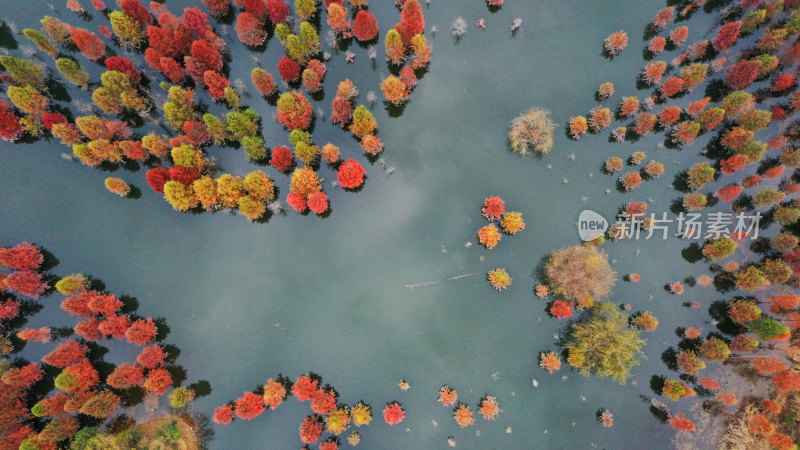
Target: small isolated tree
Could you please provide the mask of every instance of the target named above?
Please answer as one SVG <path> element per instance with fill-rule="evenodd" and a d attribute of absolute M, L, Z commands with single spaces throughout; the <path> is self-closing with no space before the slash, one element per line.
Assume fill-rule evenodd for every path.
<path fill-rule="evenodd" d="M 556 126 L 550 117 L 550 111 L 536 107 L 529 110 L 512 121 L 511 128 L 508 136 L 511 149 L 522 156 L 526 155 L 532 150 L 538 153 L 545 154 L 551 150 L 553 145 L 553 132 Z"/>

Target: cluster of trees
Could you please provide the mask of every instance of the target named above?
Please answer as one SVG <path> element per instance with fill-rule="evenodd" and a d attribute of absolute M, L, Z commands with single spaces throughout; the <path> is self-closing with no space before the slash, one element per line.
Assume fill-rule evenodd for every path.
<path fill-rule="evenodd" d="M 205 153 L 210 145 L 241 147 L 252 162 L 267 162 L 282 172 L 290 172 L 295 157 L 316 172 L 319 150 L 306 137 L 290 135 L 295 155 L 279 144 L 271 152 L 261 134 L 259 114 L 243 105 L 243 96 L 250 96 L 241 80 L 229 80 L 226 76 L 230 59 L 226 42 L 213 29 L 211 18 L 198 7 L 185 8 L 180 16 L 172 13 L 161 3 L 151 2 L 148 9 L 137 0 L 124 0 L 114 11 L 98 0 L 94 6 L 110 23 L 97 34 L 46 15 L 41 21 L 41 30 L 25 29 L 23 34 L 54 60 L 54 66 L 66 81 L 84 90 L 92 90 L 92 102 L 103 115 L 94 114 L 86 104 L 74 103 L 83 114 L 74 119 L 60 105 L 53 103 L 47 90 L 48 73 L 40 64 L 7 55 L 0 62 L 10 103 L 0 101 L 0 138 L 14 142 L 27 135 L 33 138 L 52 136 L 60 139 L 82 163 L 96 167 L 142 163 L 159 170 L 148 172 L 148 183 L 178 211 L 216 208 L 212 184 L 219 180 L 213 158 Z M 290 131 L 310 131 L 315 115 L 309 98 L 297 88 L 302 86 L 312 98 L 321 90 L 327 73 L 321 49 L 317 4 L 309 0 L 296 0 L 293 11 L 283 0 L 204 0 L 204 5 L 215 19 L 235 15 L 235 31 L 247 46 L 261 46 L 274 34 L 287 54 L 277 62 L 278 74 L 292 88 L 281 94 L 271 73 L 259 67 L 253 69 L 250 77 L 257 91 L 276 106 L 276 119 Z M 431 49 L 424 34 L 424 18 L 419 1 L 415 0 L 399 3 L 401 19 L 387 37 L 387 51 L 393 64 L 403 65 L 381 85 L 390 103 L 403 104 L 430 60 Z M 385 145 L 376 135 L 378 124 L 367 106 L 355 104 L 359 93 L 350 80 L 341 81 L 332 104 L 331 121 L 352 133 L 368 157 L 379 154 Z M 366 10 L 366 1 L 325 2 L 329 26 L 343 40 L 353 36 L 364 44 L 376 43 L 380 28 L 374 15 Z M 340 185 L 349 190 L 363 185 L 363 167 L 353 159 L 339 159 L 338 147 L 332 145 L 321 155 L 337 170 Z M 159 104 L 166 125 L 179 134 L 173 137 L 152 132 L 143 136 L 132 130 L 146 123 L 158 125 Z M 263 215 L 264 204 L 247 194 L 242 204 L 224 207 L 245 207 L 240 212 L 252 221 Z M 224 104 L 230 111 L 224 117 L 208 112 L 202 102 L 195 98 L 195 88 L 205 91 L 213 101 Z M 75 50 L 106 69 L 97 84 L 92 81 L 80 58 L 71 55 Z M 327 198 L 322 192 L 304 202 L 318 215 L 329 210 Z M 114 45 L 143 54 L 144 61 L 114 55 Z M 105 183 L 111 191 L 125 196 L 125 180 L 113 178 Z M 166 80 L 158 83 L 167 95 L 151 90 L 151 81 L 161 76 Z M 75 0 L 69 6 L 80 14 L 90 14 Z M 196 148 L 191 159 L 186 144 Z M 286 199 L 299 207 L 299 198 Z M 300 20 L 292 20 L 292 11 Z"/>
<path fill-rule="evenodd" d="M 507 212 L 505 208 L 505 203 L 500 196 L 492 196 L 485 199 L 481 210 L 482 216 L 490 222 L 490 224 L 479 229 L 477 234 L 479 243 L 490 249 L 495 247 L 502 237 L 500 230 L 493 222 L 498 221 L 503 232 L 509 235 L 514 235 L 525 228 L 525 223 L 521 213 L 515 211 Z M 493 278 L 490 274 L 490 283 Z M 510 284 L 510 277 L 507 282 Z M 492 285 L 496 288 L 498 286 Z"/>
<path fill-rule="evenodd" d="M 246 392 L 239 398 L 217 408 L 213 415 L 213 422 L 221 424 L 228 424 L 236 419 L 252 420 L 266 411 L 275 409 L 292 395 L 300 402 L 308 402 L 312 412 L 301 421 L 299 431 L 300 440 L 306 445 L 319 443 L 320 448 L 338 442 L 337 437 L 344 432 L 352 425 L 359 427 L 371 424 L 373 412 L 370 406 L 362 401 L 350 406 L 341 403 L 337 391 L 329 386 L 322 386 L 322 380 L 318 375 L 310 373 L 298 377 L 293 381 L 281 375 L 274 379 L 270 377 L 265 384 L 254 391 Z M 387 403 L 383 412 L 386 422 L 391 425 L 401 422 L 405 416 L 405 411 L 398 402 Z M 348 442 L 355 446 L 360 440 L 360 433 L 354 430 L 348 435 Z M 329 437 L 321 441 L 323 432 L 332 433 Z"/>
<path fill-rule="evenodd" d="M 74 274 L 59 278 L 44 270 L 52 265 L 37 247 L 24 242 L 9 248 L 0 247 L 0 381 L 0 441 L 8 448 L 53 448 L 71 445 L 76 448 L 107 448 L 101 443 L 107 440 L 142 439 L 139 435 L 110 436 L 87 424 L 103 423 L 123 406 L 134 406 L 145 394 L 156 399 L 174 387 L 169 397 L 172 407 L 183 408 L 196 396 L 191 387 L 178 387 L 164 346 L 156 341 L 160 330 L 154 319 L 136 316 L 127 304 L 112 294 L 91 289 L 94 284 L 84 275 Z M 60 307 L 79 319 L 73 327 L 59 328 L 57 334 L 51 327 L 23 328 L 28 319 L 39 310 L 27 300 L 20 301 L 15 295 L 37 297 L 55 291 L 66 297 Z M 101 357 L 106 351 L 98 343 L 105 339 L 125 340 L 142 349 L 134 363 L 110 364 Z M 53 346 L 52 350 L 43 356 L 40 363 L 26 361 L 15 354 L 24 347 L 23 341 Z M 24 293 L 28 288 L 19 289 L 15 281 L 21 273 L 28 273 L 29 283 L 38 283 L 36 292 Z M 45 280 L 55 281 L 53 291 Z"/>
<path fill-rule="evenodd" d="M 800 381 L 798 373 L 797 332 L 800 298 L 794 295 L 800 273 L 797 222 L 800 217 L 796 168 L 800 167 L 796 152 L 797 128 L 789 118 L 799 105 L 795 74 L 789 69 L 800 57 L 800 46 L 794 39 L 800 30 L 800 5 L 794 1 L 743 1 L 736 4 L 737 14 L 722 14 L 710 38 L 690 42 L 688 26 L 669 26 L 678 18 L 701 12 L 718 14 L 717 8 L 698 9 L 702 2 L 691 3 L 677 11 L 675 5 L 660 9 L 646 32 L 647 61 L 640 76 L 641 88 L 653 86 L 651 95 L 624 97 L 619 103 L 616 119 L 633 119 L 629 125 L 616 128 L 610 136 L 617 141 L 636 138 L 656 132 L 665 132 L 665 146 L 689 146 L 702 135 L 710 135 L 700 160 L 680 174 L 683 196 L 678 202 L 686 210 L 698 210 L 714 203 L 731 208 L 733 218 L 739 212 L 762 214 L 761 237 L 753 242 L 743 242 L 743 231 L 710 238 L 703 244 L 701 254 L 711 262 L 710 273 L 697 276 L 697 286 L 717 288 L 721 293 L 737 288 L 745 292 L 709 308 L 718 330 L 704 334 L 696 328 L 688 328 L 674 355 L 674 367 L 681 375 L 663 380 L 658 392 L 673 400 L 695 396 L 703 399 L 703 410 L 721 418 L 716 422 L 706 420 L 697 424 L 683 414 L 672 414 L 667 406 L 656 402 L 652 409 L 677 430 L 698 430 L 697 435 L 680 434 L 678 447 L 702 446 L 712 435 L 719 446 L 793 448 L 799 437 L 794 416 Z M 570 134 L 575 138 L 606 126 L 604 110 L 599 106 L 586 115 L 570 119 Z M 641 174 L 626 173 L 620 181 L 627 191 L 637 187 L 642 179 L 663 175 L 665 166 L 652 161 Z M 649 330 L 659 325 L 651 313 L 634 314 L 629 323 L 636 329 Z M 673 104 L 674 99 L 705 88 L 705 96 L 681 106 Z M 605 172 L 614 173 L 623 170 L 623 158 L 611 157 L 604 163 Z M 713 363 L 724 364 L 717 373 L 725 384 L 701 375 Z M 748 391 L 747 382 L 770 382 L 766 395 Z M 738 383 L 744 395 L 718 391 L 721 385 Z M 671 282 L 668 291 L 678 294 L 695 285 Z M 562 303 L 549 306 L 559 317 L 567 313 Z M 655 60 L 663 52 L 679 52 L 673 60 Z M 614 93 L 607 87 L 595 97 L 602 102 Z M 569 362 L 586 363 L 569 351 Z M 685 305 L 699 308 L 698 302 Z M 741 38 L 754 36 L 745 43 Z"/>

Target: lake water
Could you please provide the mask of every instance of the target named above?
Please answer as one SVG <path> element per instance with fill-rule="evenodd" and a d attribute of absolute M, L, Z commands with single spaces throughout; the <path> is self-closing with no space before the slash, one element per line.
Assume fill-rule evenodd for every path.
<path fill-rule="evenodd" d="M 377 419 L 362 432 L 362 448 L 444 448 L 451 434 L 462 448 L 660 448 L 668 446 L 673 430 L 651 417 L 640 395 L 650 395 L 650 376 L 668 373 L 660 354 L 676 342 L 675 327 L 688 325 L 710 332 L 704 310 L 681 308 L 681 302 L 717 300 L 709 291 L 690 287 L 682 297 L 667 295 L 662 285 L 704 270 L 680 258 L 686 242 L 656 240 L 615 243 L 604 246 L 620 276 L 635 271 L 643 277 L 637 286 L 619 280 L 611 300 L 654 312 L 662 324 L 646 336 L 645 358 L 624 387 L 605 379 L 585 378 L 566 368 L 552 376 L 538 367 L 537 353 L 556 349 L 554 337 L 565 324 L 546 316 L 543 302 L 532 295 L 534 268 L 553 250 L 579 242 L 574 224 L 581 209 L 590 208 L 611 217 L 623 203 L 653 199 L 649 212 L 666 211 L 679 193 L 667 188 L 678 171 L 690 166 L 700 145 L 679 151 L 656 147 L 662 135 L 622 144 L 608 143 L 606 134 L 569 141 L 562 132 L 570 116 L 583 114 L 596 104 L 592 95 L 602 81 L 613 81 L 618 92 L 608 103 L 615 104 L 622 95 L 641 95 L 633 80 L 642 66 L 642 28 L 664 3 L 621 0 L 610 2 L 509 0 L 498 12 L 490 13 L 483 2 L 435 0 L 425 9 L 427 29 L 437 25 L 432 62 L 400 118 L 391 118 L 378 102 L 374 107 L 387 162 L 397 172 L 388 177 L 377 163 L 370 166 L 349 134 L 318 120 L 313 139 L 320 144 L 330 141 L 366 165 L 368 177 L 364 189 L 355 194 L 331 187 L 336 173 L 320 169 L 333 210 L 329 217 L 301 216 L 290 210 L 264 224 L 249 224 L 243 217 L 224 214 L 178 214 L 147 187 L 143 171 L 113 173 L 143 189 L 141 199 L 120 199 L 105 191 L 102 180 L 110 174 L 61 159 L 62 146 L 44 141 L 26 145 L 0 144 L 0 227 L 4 246 L 27 239 L 48 249 L 60 258 L 59 276 L 81 271 L 103 280 L 110 292 L 138 297 L 140 314 L 166 317 L 171 330 L 167 341 L 182 349 L 178 363 L 188 371 L 189 381 L 209 380 L 213 393 L 194 402 L 195 409 L 208 412 L 281 372 L 293 378 L 308 371 L 319 373 L 350 406 L 361 399 L 372 405 Z M 251 421 L 216 427 L 211 448 L 298 448 L 297 427 L 309 408 L 293 400 Z M 521 159 L 507 150 L 505 142 L 509 121 L 531 106 L 548 107 L 559 124 L 552 153 L 542 158 Z M 515 237 L 506 236 L 494 250 L 464 246 L 485 223 L 479 212 L 483 198 L 502 195 L 509 210 L 523 211 L 528 227 Z M 332 54 L 321 105 L 328 114 L 337 83 L 346 77 L 354 80 L 364 99 L 389 72 L 381 58 L 374 69 L 365 50 L 354 45 L 356 64 L 345 64 L 343 54 Z M 626 158 L 639 149 L 667 166 L 665 175 L 628 194 L 615 191 L 616 178 L 599 173 L 601 162 L 613 154 Z M 449 383 L 474 410 L 484 393 L 495 395 L 504 411 L 495 423 L 476 418 L 476 426 L 459 430 L 448 409 L 436 403 L 438 388 Z M 44 1 L 0 1 L 3 14 L 23 29 L 50 12 Z M 269 147 L 287 144 L 287 136 L 271 118 L 274 108 L 256 97 L 243 99 L 264 117 L 264 134 Z M 611 62 L 600 56 L 603 38 L 621 28 L 628 32 L 631 46 Z M 245 173 L 253 170 L 241 151 L 211 147 L 226 172 Z M 229 78 L 249 81 L 250 51 L 229 40 L 234 61 Z M 379 18 L 381 37 L 400 17 L 388 0 L 374 1 L 370 10 Z M 379 416 L 384 402 L 399 400 L 408 411 L 404 423 L 389 428 Z M 514 282 L 506 292 L 495 293 L 484 279 L 486 271 L 505 266 Z M 44 299 L 47 308 L 29 323 L 35 327 L 63 319 L 55 299 Z M 283 51 L 273 38 L 260 60 L 276 76 L 275 63 Z M 689 22 L 691 42 L 709 31 L 708 16 L 698 15 Z M 462 15 L 471 27 L 457 44 L 449 33 L 450 22 Z M 614 412 L 615 426 L 606 430 L 594 418 L 599 407 Z M 474 276 L 411 290 L 406 285 L 464 275 Z M 523 29 L 512 37 L 508 29 L 515 16 L 523 18 Z M 284 194 L 288 191 L 288 178 L 269 170 Z M 82 22 L 61 5 L 59 16 L 76 25 Z M 403 393 L 395 385 L 402 377 L 413 386 Z M 173 13 L 193 2 L 169 1 Z M 136 355 L 128 345 L 120 350 L 128 360 Z M 96 28 L 107 20 L 96 19 L 81 26 Z M 486 32 L 472 25 L 485 17 Z M 686 413 L 688 402 L 672 408 Z"/>

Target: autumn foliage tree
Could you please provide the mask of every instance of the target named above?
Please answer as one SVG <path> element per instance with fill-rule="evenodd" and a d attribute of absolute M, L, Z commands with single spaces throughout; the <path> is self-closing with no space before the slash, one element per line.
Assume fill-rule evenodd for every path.
<path fill-rule="evenodd" d="M 367 11 L 362 9 L 357 12 L 353 22 L 352 31 L 356 39 L 363 42 L 369 41 L 375 38 L 378 34 L 379 28 L 377 19 L 372 14 Z M 424 27 L 424 19 L 423 21 L 423 29 Z"/>

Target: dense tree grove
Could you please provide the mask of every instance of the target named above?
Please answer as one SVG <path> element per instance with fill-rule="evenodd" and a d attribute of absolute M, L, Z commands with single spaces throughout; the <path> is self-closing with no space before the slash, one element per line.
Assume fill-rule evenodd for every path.
<path fill-rule="evenodd" d="M 17 355 L 20 348 L 0 346 L 0 427 L 2 434 L 0 441 L 5 448 L 56 448 L 60 445 L 82 448 L 110 448 L 101 442 L 117 439 L 116 432 L 103 433 L 92 427 L 91 423 L 101 423 L 119 411 L 122 405 L 133 406 L 142 401 L 130 396 L 131 390 L 142 388 L 156 396 L 166 394 L 173 386 L 174 359 L 165 364 L 165 355 L 158 345 L 146 347 L 136 362 L 113 364 L 91 351 L 97 348 L 91 341 L 106 339 L 125 339 L 139 346 L 154 342 L 160 329 L 153 319 L 136 316 L 133 309 L 123 310 L 123 302 L 112 294 L 94 290 L 90 278 L 80 274 L 68 275 L 60 278 L 41 269 L 45 261 L 44 252 L 35 246 L 24 242 L 12 247 L 0 247 L 0 272 L 6 279 L 0 306 L 0 342 L 13 335 L 24 341 L 36 341 L 50 347 L 39 363 L 29 362 Z M 39 310 L 22 309 L 16 295 L 29 295 L 7 280 L 19 273 L 39 280 L 37 294 L 65 296 L 61 306 L 64 311 L 72 314 L 77 322 L 74 327 L 59 328 L 58 334 L 50 327 L 35 329 L 22 327 L 25 322 Z M 177 387 L 170 396 L 172 404 L 185 406 L 195 397 L 194 391 L 186 387 Z M 56 289 L 52 292 L 44 282 L 54 280 Z"/>
<path fill-rule="evenodd" d="M 215 194 L 220 174 L 215 173 L 213 146 L 234 146 L 243 149 L 249 161 L 268 162 L 278 171 L 287 172 L 294 162 L 273 136 L 262 136 L 260 115 L 243 103 L 251 101 L 246 85 L 239 79 L 227 79 L 231 63 L 228 23 L 243 43 L 255 51 L 274 35 L 286 55 L 269 63 L 258 60 L 250 75 L 254 88 L 275 105 L 275 118 L 289 130 L 310 130 L 322 108 L 313 107 L 327 74 L 320 34 L 326 30 L 314 17 L 320 14 L 314 1 L 298 0 L 290 5 L 283 0 L 204 0 L 200 7 L 189 7 L 178 13 L 155 1 L 146 6 L 139 0 L 123 0 L 114 9 L 101 0 L 93 0 L 94 13 L 87 12 L 78 0 L 69 0 L 67 8 L 81 14 L 97 14 L 104 22 L 97 33 L 49 16 L 41 19 L 42 30 L 24 29 L 22 34 L 53 61 L 52 67 L 71 84 L 91 92 L 92 102 L 105 116 L 96 115 L 81 104 L 76 118 L 65 114 L 44 89 L 50 75 L 41 64 L 11 55 L 1 57 L 10 103 L 0 102 L 0 138 L 12 142 L 51 136 L 59 138 L 79 161 L 91 167 L 126 166 L 130 161 L 148 162 L 147 184 L 179 212 L 236 208 L 249 220 L 259 220 L 268 210 L 281 211 L 281 206 L 269 199 L 245 195 L 236 198 Z M 405 104 L 430 60 L 431 48 L 426 39 L 424 13 L 419 1 L 403 2 L 398 21 L 386 41 L 397 35 L 395 61 L 400 72 L 384 80 L 383 89 L 391 104 Z M 351 131 L 367 156 L 382 153 L 385 145 L 377 135 L 378 124 L 369 108 L 357 105 L 358 89 L 346 78 L 340 82 L 331 110 L 331 122 Z M 366 9 L 366 1 L 325 2 L 326 23 L 335 34 L 337 44 L 349 45 L 351 36 L 364 43 L 376 42 L 380 29 L 376 16 Z M 311 142 L 295 143 L 297 159 L 319 170 L 314 161 L 319 152 Z M 320 214 L 331 209 L 326 194 L 314 195 L 308 207 Z M 337 172 L 353 187 L 359 186 L 357 171 L 348 164 Z M 178 132 L 178 136 L 165 136 L 138 128 L 160 125 L 162 112 L 164 125 Z M 106 183 L 110 191 L 126 196 L 125 177 L 115 177 Z M 230 111 L 225 113 L 203 110 L 204 94 Z M 189 144 L 197 150 L 189 165 L 184 151 L 178 161 L 173 150 Z M 99 80 L 93 79 L 86 65 L 96 63 L 105 69 Z M 278 87 L 271 71 L 277 68 L 275 75 L 290 83 L 287 90 Z M 231 20 L 220 27 L 213 19 Z M 125 56 L 118 56 L 117 45 L 126 51 Z M 338 168 L 338 158 L 326 159 Z"/>

